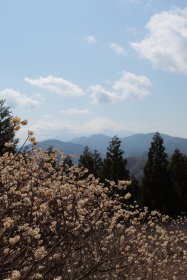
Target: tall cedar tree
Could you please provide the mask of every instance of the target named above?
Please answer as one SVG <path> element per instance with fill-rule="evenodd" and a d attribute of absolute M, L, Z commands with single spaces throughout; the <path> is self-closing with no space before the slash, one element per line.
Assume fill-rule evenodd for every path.
<path fill-rule="evenodd" d="M 89 170 L 89 172 L 93 174 L 94 168 L 93 155 L 88 146 L 86 146 L 83 151 L 83 152 L 80 156 L 79 161 L 79 165 L 83 166 Z"/>
<path fill-rule="evenodd" d="M 142 180 L 142 191 L 143 205 L 148 206 L 150 210 L 158 210 L 164 213 L 172 214 L 173 193 L 170 182 L 169 178 L 168 167 L 167 154 L 165 153 L 165 149 L 164 145 L 163 140 L 158 131 L 154 136 L 149 150 L 147 163 L 144 168 L 144 176 Z"/>
<path fill-rule="evenodd" d="M 121 148 L 121 142 L 118 136 L 114 136 L 111 141 L 107 149 L 106 158 L 104 159 L 103 168 L 103 175 L 104 179 L 114 180 L 116 182 L 119 180 L 124 180 L 129 179 L 129 172 L 127 169 L 127 161 L 123 156 L 124 152 Z"/>
<path fill-rule="evenodd" d="M 169 171 L 172 185 L 174 189 L 175 193 L 175 202 L 176 210 L 177 214 L 181 214 L 183 213 L 187 214 L 187 157 L 181 153 L 177 148 L 172 156 L 171 161 L 169 165 Z"/>
<path fill-rule="evenodd" d="M 93 160 L 94 166 L 93 170 L 94 168 L 93 174 L 94 174 L 96 178 L 101 178 L 102 176 L 103 162 L 102 158 L 100 154 L 97 150 L 94 150 L 93 155 Z"/>
<path fill-rule="evenodd" d="M 5 100 L 0 100 L 0 156 L 4 154 L 6 152 L 11 152 L 15 153 L 16 149 L 16 146 L 18 142 L 18 139 L 15 139 L 14 124 L 13 126 L 12 120 L 11 122 L 12 117 L 11 113 L 10 108 L 5 106 Z M 7 142 L 11 142 L 14 143 L 13 147 L 9 148 L 8 148 L 3 145 Z"/>

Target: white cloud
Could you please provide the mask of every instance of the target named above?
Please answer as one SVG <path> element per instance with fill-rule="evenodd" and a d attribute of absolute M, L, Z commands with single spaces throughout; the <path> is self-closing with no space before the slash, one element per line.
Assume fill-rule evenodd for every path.
<path fill-rule="evenodd" d="M 139 42 L 133 42 L 131 43 L 134 49 L 144 58 L 148 59 L 152 63 L 154 67 L 158 68 L 172 72 L 176 72 L 180 73 L 187 74 L 187 16 L 187 8 L 181 9 L 176 8 L 171 10 L 163 12 L 153 15 L 146 26 L 149 32 L 147 36 L 143 40 Z"/>
<path fill-rule="evenodd" d="M 116 54 L 121 55 L 125 55 L 125 49 L 120 45 L 116 43 L 112 43 L 110 44 L 110 48 L 112 48 L 115 52 Z"/>
<path fill-rule="evenodd" d="M 56 93 L 62 96 L 83 96 L 84 94 L 84 92 L 78 85 L 74 84 L 71 82 L 62 78 L 61 78 L 50 76 L 46 77 L 41 77 L 37 79 L 31 79 L 27 77 L 26 76 L 25 81 L 34 86 L 36 86 L 43 89 L 46 89 L 47 91 Z"/>
<path fill-rule="evenodd" d="M 148 89 L 151 85 L 151 83 L 149 79 L 147 77 L 143 76 L 138 76 L 133 73 L 132 73 L 124 71 L 122 76 L 119 80 L 115 82 L 113 86 L 113 90 L 119 92 L 119 98 L 123 100 L 123 99 L 130 98 L 142 98 L 146 96 L 150 95 L 150 93 Z"/>
<path fill-rule="evenodd" d="M 2 91 L 0 91 L 0 98 L 2 99 L 6 99 L 6 103 L 11 107 L 21 106 L 22 107 L 36 107 L 39 103 L 38 101 L 24 94 L 14 90 L 10 88 L 11 89 L 5 89 Z"/>
<path fill-rule="evenodd" d="M 112 103 L 118 100 L 118 97 L 116 93 L 109 91 L 103 88 L 103 86 L 99 84 L 92 86 L 89 87 L 89 90 L 91 93 L 92 102 L 95 103 Z"/>
<path fill-rule="evenodd" d="M 81 115 L 88 114 L 91 112 L 87 109 L 83 109 L 73 108 L 69 108 L 71 109 L 61 110 L 60 112 L 67 115 Z"/>
<path fill-rule="evenodd" d="M 96 43 L 96 38 L 92 35 L 88 35 L 84 37 L 84 39 L 87 43 L 87 44 L 91 45 Z"/>
<path fill-rule="evenodd" d="M 146 96 L 150 95 L 150 91 L 148 89 L 151 85 L 150 81 L 147 77 L 143 76 L 138 76 L 133 73 L 123 71 L 122 76 L 118 81 L 114 82 L 111 88 L 111 90 L 106 90 L 102 85 L 98 84 L 90 87 L 89 89 L 91 93 L 92 102 L 95 103 L 111 103 L 124 100 L 128 98 L 142 98 Z"/>

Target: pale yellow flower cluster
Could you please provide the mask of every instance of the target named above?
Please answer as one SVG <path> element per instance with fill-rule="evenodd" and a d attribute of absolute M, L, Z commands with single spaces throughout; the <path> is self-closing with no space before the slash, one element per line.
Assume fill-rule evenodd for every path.
<path fill-rule="evenodd" d="M 15 116 L 17 117 L 12 117 L 12 122 L 14 126 L 14 130 L 16 131 L 20 130 L 21 126 L 23 126 L 27 125 L 28 121 L 26 120 L 21 120 L 19 117 Z"/>
<path fill-rule="evenodd" d="M 8 217 L 5 217 L 7 218 L 3 221 L 4 223 L 3 224 L 5 229 L 9 228 L 14 224 L 14 220 L 12 218 Z"/>
<path fill-rule="evenodd" d="M 21 129 L 21 126 L 25 126 L 29 123 L 28 122 L 27 120 L 21 120 L 19 117 L 15 116 L 17 117 L 12 117 L 11 122 L 12 120 L 13 128 L 13 129 L 15 132 Z M 29 140 L 33 146 L 37 144 L 36 140 L 34 136 L 34 132 L 29 130 L 28 131 L 28 136 L 26 140 L 26 141 Z M 4 146 L 8 148 L 10 148 L 14 146 L 14 142 L 10 142 L 12 141 L 4 143 Z"/>
<path fill-rule="evenodd" d="M 5 279 L 6 280 L 19 280 L 21 276 L 20 271 L 16 270 L 13 270 L 10 277 Z"/>
<path fill-rule="evenodd" d="M 14 146 L 14 142 L 7 142 L 3 144 L 5 145 L 4 146 L 8 148 L 10 148 Z"/>
<path fill-rule="evenodd" d="M 34 132 L 29 130 L 28 133 L 28 139 L 31 143 L 34 147 L 37 143 L 36 140 L 36 139 L 34 135 Z"/>
<path fill-rule="evenodd" d="M 35 260 L 39 260 L 43 258 L 44 258 L 47 253 L 47 252 L 44 246 L 42 246 L 38 248 L 34 251 L 34 256 Z"/>
<path fill-rule="evenodd" d="M 124 196 L 125 200 L 127 200 L 131 198 L 131 194 L 129 192 Z"/>
<path fill-rule="evenodd" d="M 9 238 L 9 243 L 12 245 L 16 244 L 20 239 L 20 237 L 21 236 L 17 235 L 11 238 Z"/>
<path fill-rule="evenodd" d="M 132 198 L 130 192 L 126 193 L 122 200 L 114 190 L 125 190 L 130 183 L 129 181 L 120 181 L 117 185 L 112 181 L 107 181 L 107 188 L 84 169 L 73 165 L 70 169 L 63 170 L 63 158 L 58 162 L 59 153 L 54 150 L 52 155 L 38 148 L 27 154 L 18 153 L 16 157 L 7 153 L 0 157 L 0 203 L 0 275 L 2 280 L 9 280 L 26 279 L 30 280 L 41 279 L 66 280 L 75 279 L 99 279 L 104 280 L 121 279 L 153 279 L 157 280 L 164 279 L 185 279 L 187 272 L 187 219 L 180 217 L 174 220 L 155 211 L 149 213 L 147 208 L 141 210 L 137 205 L 125 205 L 124 202 Z M 14 122 L 16 126 L 21 120 L 15 118 Z M 29 131 L 29 138 L 33 137 L 33 133 Z"/>

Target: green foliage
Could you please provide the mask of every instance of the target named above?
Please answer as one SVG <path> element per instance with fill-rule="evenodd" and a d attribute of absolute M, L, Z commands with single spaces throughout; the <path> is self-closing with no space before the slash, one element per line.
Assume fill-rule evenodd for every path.
<path fill-rule="evenodd" d="M 93 155 L 88 146 L 86 146 L 83 151 L 82 155 L 80 155 L 79 161 L 79 165 L 82 166 L 83 166 L 89 170 L 91 174 L 92 173 L 93 174 L 94 165 L 93 156 Z"/>
<path fill-rule="evenodd" d="M 82 154 L 79 159 L 79 165 L 82 166 L 83 166 L 88 169 L 91 174 L 95 175 L 95 177 L 101 177 L 103 162 L 101 157 L 98 151 L 96 150 L 95 149 L 93 153 L 90 151 L 88 146 L 86 146 Z"/>
<path fill-rule="evenodd" d="M 93 173 L 94 174 L 96 178 L 101 178 L 102 176 L 103 162 L 102 158 L 100 154 L 97 150 L 94 150 L 93 155 L 94 170 Z"/>
<path fill-rule="evenodd" d="M 103 174 L 104 178 L 106 179 L 113 180 L 116 182 L 119 180 L 125 180 L 129 179 L 129 173 L 126 167 L 127 165 L 127 161 L 123 156 L 124 152 L 121 148 L 121 142 L 118 136 L 114 136 L 111 141 L 108 148 L 107 149 L 106 158 L 104 159 Z"/>
<path fill-rule="evenodd" d="M 16 146 L 18 142 L 17 138 L 16 140 L 15 137 L 14 126 L 11 120 L 12 118 L 10 108 L 5 106 L 5 100 L 0 100 L 0 155 L 2 155 L 6 152 L 15 152 Z M 6 143 L 6 142 L 13 143 L 13 147 L 7 147 L 3 145 Z"/>
<path fill-rule="evenodd" d="M 163 140 L 158 131 L 154 136 L 149 150 L 147 163 L 144 168 L 144 176 L 142 180 L 143 186 L 142 188 L 143 204 L 147 206 L 152 210 L 157 210 L 168 213 L 172 212 L 173 195 L 173 191 L 171 187 L 168 170 L 168 165 L 167 156 L 164 145 Z"/>
<path fill-rule="evenodd" d="M 169 165 L 169 172 L 171 180 L 171 183 L 175 191 L 175 201 L 176 211 L 179 213 L 186 213 L 187 215 L 187 157 L 180 152 L 180 151 L 176 149 L 171 159 L 171 161 Z"/>

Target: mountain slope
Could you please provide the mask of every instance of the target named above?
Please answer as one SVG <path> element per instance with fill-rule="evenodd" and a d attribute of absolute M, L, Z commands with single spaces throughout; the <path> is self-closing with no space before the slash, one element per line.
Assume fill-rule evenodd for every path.
<path fill-rule="evenodd" d="M 76 143 L 85 146 L 90 146 L 88 147 L 92 150 L 98 150 L 104 157 L 104 155 L 109 144 L 112 138 L 112 137 L 107 136 L 103 134 L 97 134 L 87 137 L 83 137 L 75 138 L 71 140 L 71 143 Z"/>
<path fill-rule="evenodd" d="M 38 143 L 37 145 L 43 149 L 47 149 L 51 146 L 56 148 L 62 151 L 66 154 L 72 154 L 76 155 L 77 160 L 82 153 L 84 148 L 85 147 L 79 144 L 67 142 L 63 142 L 59 140 L 54 139 L 50 139 L 48 140 L 47 140 L 39 142 Z M 28 147 L 30 146 L 29 144 Z"/>
<path fill-rule="evenodd" d="M 141 156 L 145 153 L 147 153 L 151 144 L 154 133 L 150 133 L 146 134 L 135 134 L 131 136 L 127 137 L 121 139 L 122 143 L 122 148 L 125 152 L 125 156 L 127 157 L 132 156 Z M 176 149 L 180 149 L 181 153 L 187 154 L 187 139 L 178 137 L 173 137 L 165 134 L 161 134 L 161 138 L 162 137 L 164 141 L 164 145 L 166 149 L 166 152 L 171 155 L 174 151 Z"/>

